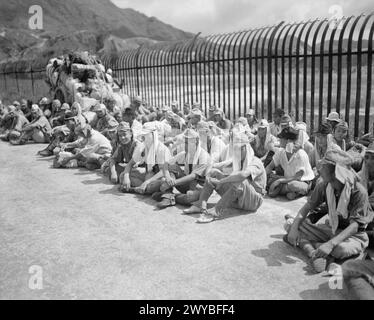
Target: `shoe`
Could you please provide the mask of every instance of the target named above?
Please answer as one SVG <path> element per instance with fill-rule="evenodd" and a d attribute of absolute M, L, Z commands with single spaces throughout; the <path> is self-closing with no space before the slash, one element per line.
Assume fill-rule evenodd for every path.
<path fill-rule="evenodd" d="M 192 206 L 188 209 L 183 210 L 183 214 L 188 215 L 196 214 L 201 213 L 202 210 L 200 210 L 202 209 L 196 206 Z"/>
<path fill-rule="evenodd" d="M 321 273 L 325 271 L 327 266 L 327 259 L 323 258 L 318 258 L 314 259 L 311 259 L 310 262 L 314 270 L 317 274 Z"/>
<path fill-rule="evenodd" d="M 54 153 L 52 151 L 48 150 L 43 150 L 38 153 L 38 154 L 43 157 L 49 157 L 54 155 Z"/>
<path fill-rule="evenodd" d="M 119 192 L 131 194 L 135 194 L 136 192 L 135 193 L 135 188 L 131 187 L 128 189 L 124 188 L 124 186 L 121 186 L 118 188 Z"/>
<path fill-rule="evenodd" d="M 157 193 L 153 193 L 151 197 L 154 201 L 161 202 L 163 198 L 162 199 L 163 193 L 161 192 L 155 192 Z"/>
<path fill-rule="evenodd" d="M 216 220 L 214 216 L 205 214 L 201 214 L 200 218 L 196 221 L 199 224 L 206 224 L 211 223 Z"/>
<path fill-rule="evenodd" d="M 164 209 L 168 207 L 175 206 L 176 202 L 175 203 L 175 198 L 174 194 L 167 194 L 162 196 L 162 201 L 156 206 L 160 209 Z"/>
<path fill-rule="evenodd" d="M 285 236 L 284 234 L 283 240 L 285 243 L 291 246 L 293 246 L 288 240 L 288 234 L 286 234 Z"/>

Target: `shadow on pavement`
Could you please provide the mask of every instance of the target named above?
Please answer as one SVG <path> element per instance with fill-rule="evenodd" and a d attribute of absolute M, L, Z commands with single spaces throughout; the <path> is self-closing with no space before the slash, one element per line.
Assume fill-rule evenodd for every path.
<path fill-rule="evenodd" d="M 299 294 L 302 299 L 305 300 L 317 300 L 326 299 L 331 300 L 346 299 L 350 299 L 350 298 L 346 290 L 342 289 L 331 289 L 329 285 L 329 278 L 327 278 L 327 282 L 324 283 L 319 286 L 318 289 L 312 289 L 303 291 Z"/>
<path fill-rule="evenodd" d="M 275 267 L 280 267 L 285 264 L 294 264 L 302 260 L 307 263 L 306 258 L 295 248 L 290 247 L 290 246 L 282 241 L 276 241 L 271 243 L 268 248 L 264 249 L 255 250 L 251 251 L 253 255 L 260 258 L 264 258 L 268 266 Z M 272 236 L 273 238 L 279 236 Z"/>

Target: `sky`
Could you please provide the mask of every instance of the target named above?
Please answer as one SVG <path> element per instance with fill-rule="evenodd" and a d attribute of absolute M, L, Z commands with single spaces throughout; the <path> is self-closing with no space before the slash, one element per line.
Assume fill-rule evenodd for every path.
<path fill-rule="evenodd" d="M 369 13 L 374 11 L 374 0 L 182 0 L 112 0 L 113 3 L 122 8 L 132 8 L 149 16 L 153 16 L 164 22 L 172 25 L 180 29 L 194 33 L 202 32 L 203 35 L 222 33 L 247 29 L 276 24 L 282 21 L 300 21 L 320 17 L 327 17 L 337 16 L 342 14 L 346 16 L 355 15 L 362 13 Z"/>

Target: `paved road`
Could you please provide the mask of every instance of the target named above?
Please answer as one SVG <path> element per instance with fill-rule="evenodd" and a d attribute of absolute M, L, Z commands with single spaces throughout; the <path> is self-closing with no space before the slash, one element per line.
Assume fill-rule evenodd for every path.
<path fill-rule="evenodd" d="M 193 217 L 183 216 L 179 208 L 170 208 L 161 212 L 156 210 L 152 200 L 132 195 L 121 194 L 98 174 L 81 170 L 56 170 L 51 168 L 51 159 L 38 158 L 35 153 L 43 147 L 36 145 L 13 147 L 1 142 L 0 147 L 0 299 L 345 299 L 344 292 L 328 289 L 328 278 L 312 274 L 299 252 L 283 243 L 283 215 L 294 212 L 304 203 L 304 199 L 293 202 L 266 200 L 258 214 L 234 217 L 209 225 L 196 225 Z M 43 290 L 33 290 L 29 289 L 29 268 L 36 265 L 42 267 Z"/>

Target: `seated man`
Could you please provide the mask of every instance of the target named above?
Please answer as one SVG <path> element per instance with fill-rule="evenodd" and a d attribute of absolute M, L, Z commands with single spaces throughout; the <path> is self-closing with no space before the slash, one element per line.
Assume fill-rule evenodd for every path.
<path fill-rule="evenodd" d="M 257 127 L 258 121 L 256 115 L 255 110 L 251 109 L 250 108 L 246 114 L 247 121 L 252 134 L 256 135 L 257 133 Z"/>
<path fill-rule="evenodd" d="M 183 118 L 184 116 L 183 112 L 180 109 L 180 107 L 178 101 L 172 101 L 171 106 L 171 111 L 180 117 Z"/>
<path fill-rule="evenodd" d="M 105 137 L 109 138 L 109 134 L 108 131 L 115 129 L 118 127 L 118 123 L 114 118 L 113 116 L 108 113 L 107 109 L 104 104 L 98 104 L 94 109 L 95 114 L 96 112 L 97 121 L 94 127 L 93 128 L 97 131 L 104 135 Z"/>
<path fill-rule="evenodd" d="M 279 108 L 277 108 L 274 112 L 273 117 L 273 121 L 270 125 L 270 132 L 273 136 L 277 137 L 281 132 L 282 131 L 281 126 L 280 127 L 282 117 L 285 115 L 285 111 L 283 109 Z"/>
<path fill-rule="evenodd" d="M 79 123 L 77 118 L 72 115 L 74 114 L 70 111 L 66 111 L 64 121 L 65 125 L 57 127 L 52 130 L 52 136 L 51 141 L 47 148 L 38 152 L 38 155 L 45 157 L 49 157 L 63 150 L 73 149 L 79 145 L 68 148 L 66 147 L 68 143 L 72 143 L 78 139 L 75 133 L 75 128 Z"/>
<path fill-rule="evenodd" d="M 8 109 L 8 116 L 12 121 L 8 131 L 4 134 L 0 136 L 0 140 L 8 141 L 13 144 L 13 143 L 17 144 L 17 140 L 18 141 L 25 126 L 29 124 L 29 122 L 23 114 L 22 111 L 17 111 L 16 107 L 14 106 L 9 106 Z"/>
<path fill-rule="evenodd" d="M 128 122 L 121 122 L 117 128 L 118 144 L 117 148 L 112 155 L 108 161 L 109 167 L 109 177 L 112 183 L 115 184 L 120 183 L 119 178 L 124 171 L 126 167 L 131 160 L 134 152 L 138 144 L 134 139 L 133 133 Z"/>
<path fill-rule="evenodd" d="M 136 116 L 134 112 L 131 108 L 126 108 L 124 112 L 123 113 L 122 118 L 123 122 L 127 122 L 129 124 L 135 139 L 137 139 L 141 132 L 143 128 L 143 127 L 142 123 L 137 120 L 136 121 Z"/>
<path fill-rule="evenodd" d="M 346 151 L 350 148 L 347 145 L 347 141 L 349 132 L 349 128 L 347 123 L 343 121 L 338 122 L 340 123 L 335 124 L 335 126 L 333 130 L 333 133 L 328 135 L 327 139 L 328 145 L 328 149 L 336 149 L 344 151 Z"/>
<path fill-rule="evenodd" d="M 24 144 L 30 139 L 37 143 L 49 143 L 51 138 L 52 130 L 49 122 L 43 113 L 41 109 L 36 105 L 32 105 L 31 111 L 33 119 L 31 123 L 23 127 L 21 136 L 18 140 L 13 142 L 13 144 L 20 145 Z"/>
<path fill-rule="evenodd" d="M 156 120 L 157 116 L 157 114 L 148 109 L 144 104 L 142 97 L 138 96 L 132 101 L 131 107 L 136 116 L 136 120 L 137 120 L 143 124 L 149 122 Z"/>
<path fill-rule="evenodd" d="M 160 190 L 160 179 L 162 178 L 162 174 L 158 174 L 160 170 L 164 170 L 165 165 L 171 157 L 169 149 L 164 144 L 159 141 L 159 134 L 156 122 L 149 122 L 144 125 L 143 130 L 139 136 L 143 142 L 140 147 L 136 149 L 131 160 L 120 177 L 121 182 L 120 190 L 125 193 L 135 193 L 151 195 Z M 146 165 L 145 168 L 138 166 L 142 164 Z"/>
<path fill-rule="evenodd" d="M 50 99 L 49 99 L 46 97 L 45 97 L 40 100 L 39 105 L 40 109 L 45 117 L 48 119 L 51 117 L 52 113 L 52 105 Z"/>
<path fill-rule="evenodd" d="M 185 102 L 187 103 L 184 103 L 183 108 L 183 117 L 186 121 L 187 116 L 190 114 L 191 110 L 191 104 L 189 102 Z"/>
<path fill-rule="evenodd" d="M 187 116 L 188 122 L 187 127 L 192 129 L 196 129 L 199 122 L 203 121 L 203 113 L 198 109 L 192 109 L 191 113 Z"/>
<path fill-rule="evenodd" d="M 30 108 L 27 100 L 23 99 L 21 101 L 21 110 L 26 118 L 29 122 L 32 121 L 31 108 Z"/>
<path fill-rule="evenodd" d="M 11 127 L 12 127 L 13 121 L 13 119 L 12 114 L 8 114 L 10 109 L 14 110 L 15 106 L 11 105 L 12 106 L 4 107 L 2 110 L 2 114 L 0 124 L 1 133 L 7 136 Z"/>
<path fill-rule="evenodd" d="M 95 170 L 101 168 L 102 164 L 111 156 L 112 148 L 110 141 L 103 135 L 96 130 L 92 129 L 90 125 L 86 125 L 83 127 L 78 125 L 75 129 L 75 132 L 78 137 L 82 137 L 84 139 L 83 148 L 81 149 L 77 149 L 75 154 L 67 157 L 61 162 L 61 167 L 63 167 L 71 161 L 76 159 L 79 167 L 85 167 L 90 170 Z"/>
<path fill-rule="evenodd" d="M 367 190 L 371 207 L 374 211 L 374 144 L 372 144 L 366 149 L 363 167 L 359 174 L 360 182 Z M 369 237 L 370 243 L 370 247 L 374 249 L 374 221 L 372 221 L 367 228 L 367 232 Z"/>
<path fill-rule="evenodd" d="M 202 213 L 197 223 L 208 223 L 221 218 L 232 208 L 238 209 L 248 212 L 256 212 L 262 204 L 264 195 L 266 194 L 266 173 L 262 163 L 259 159 L 255 157 L 249 143 L 248 136 L 243 132 L 233 130 L 230 136 L 230 142 L 227 151 L 226 160 L 220 164 L 216 164 L 214 169 L 208 171 L 205 184 L 198 200 L 191 208 L 184 211 L 185 214 Z M 222 197 L 213 209 L 207 211 L 207 202 L 215 190 Z"/>
<path fill-rule="evenodd" d="M 213 121 L 217 127 L 224 131 L 228 132 L 232 127 L 232 124 L 230 120 L 226 119 L 226 117 L 223 110 L 222 110 L 218 108 L 214 111 L 213 116 Z"/>
<path fill-rule="evenodd" d="M 160 208 L 164 208 L 175 205 L 177 203 L 183 205 L 191 205 L 193 202 L 198 200 L 200 192 L 197 187 L 204 179 L 207 170 L 211 165 L 211 159 L 207 151 L 204 150 L 201 145 L 201 141 L 198 133 L 191 129 L 187 129 L 183 135 L 184 139 L 184 151 L 181 152 L 167 162 L 163 171 L 163 179 L 160 184 L 161 200 L 158 206 Z M 174 186 L 181 194 L 177 195 L 173 194 L 173 190 Z"/>
<path fill-rule="evenodd" d="M 210 156 L 213 163 L 219 162 L 219 158 L 221 154 L 226 147 L 225 143 L 223 141 L 220 136 L 216 135 L 215 125 L 214 122 L 209 122 L 201 121 L 197 126 L 197 130 L 199 135 L 201 146 Z"/>
<path fill-rule="evenodd" d="M 294 129 L 298 131 L 298 140 L 296 144 L 304 150 L 307 154 L 309 158 L 309 159 L 311 163 L 314 157 L 314 147 L 312 143 L 310 142 L 310 138 L 307 132 L 307 124 L 303 122 L 297 122 L 294 127 Z"/>
<path fill-rule="evenodd" d="M 330 150 L 326 154 L 324 159 L 320 161 L 319 169 L 322 180 L 317 185 L 308 201 L 299 212 L 295 219 L 288 217 L 287 229 L 288 235 L 283 239 L 293 246 L 301 248 L 311 260 L 312 265 L 317 274 L 326 271 L 327 259 L 334 259 L 343 260 L 359 255 L 366 249 L 369 243 L 368 236 L 365 231 L 368 225 L 373 219 L 373 212 L 370 206 L 367 191 L 358 181 L 357 175 L 351 168 L 352 158 L 346 153 L 340 150 Z M 307 218 L 308 214 L 324 202 L 327 202 L 328 210 L 329 224 L 313 225 Z"/>
<path fill-rule="evenodd" d="M 332 129 L 329 123 L 322 123 L 319 127 L 317 131 L 315 133 L 315 139 L 314 154 L 313 158 L 311 162 L 313 168 L 315 168 L 318 162 L 322 159 L 323 159 L 327 151 L 328 145 L 327 140 L 327 136 L 331 133 Z"/>
<path fill-rule="evenodd" d="M 261 120 L 258 126 L 258 132 L 253 141 L 251 145 L 254 151 L 255 156 L 259 158 L 263 162 L 265 167 L 270 164 L 274 155 L 276 151 L 276 147 L 278 143 L 278 139 L 271 134 L 269 124 L 267 120 Z"/>
<path fill-rule="evenodd" d="M 65 120 L 65 112 L 69 111 L 71 109 L 70 108 L 69 104 L 65 103 L 61 105 L 59 102 L 59 100 L 54 100 L 53 105 L 54 103 L 54 112 L 51 119 L 50 120 L 51 125 L 53 128 L 64 125 Z"/>
<path fill-rule="evenodd" d="M 339 113 L 335 112 L 331 112 L 326 119 L 327 123 L 331 126 L 332 130 L 334 131 L 335 128 L 337 124 L 338 124 L 342 121 L 340 117 Z"/>
<path fill-rule="evenodd" d="M 308 156 L 304 150 L 294 145 L 298 138 L 298 132 L 290 127 L 285 129 L 284 129 L 278 137 L 281 141 L 281 149 L 278 150 L 274 156 L 272 162 L 267 166 L 266 170 L 268 175 L 269 183 L 269 197 L 276 197 L 279 195 L 286 195 L 289 200 L 293 200 L 300 196 L 305 196 L 309 192 L 311 183 L 315 176 L 311 167 Z M 272 176 L 272 171 L 279 166 L 284 170 L 284 176 Z"/>

